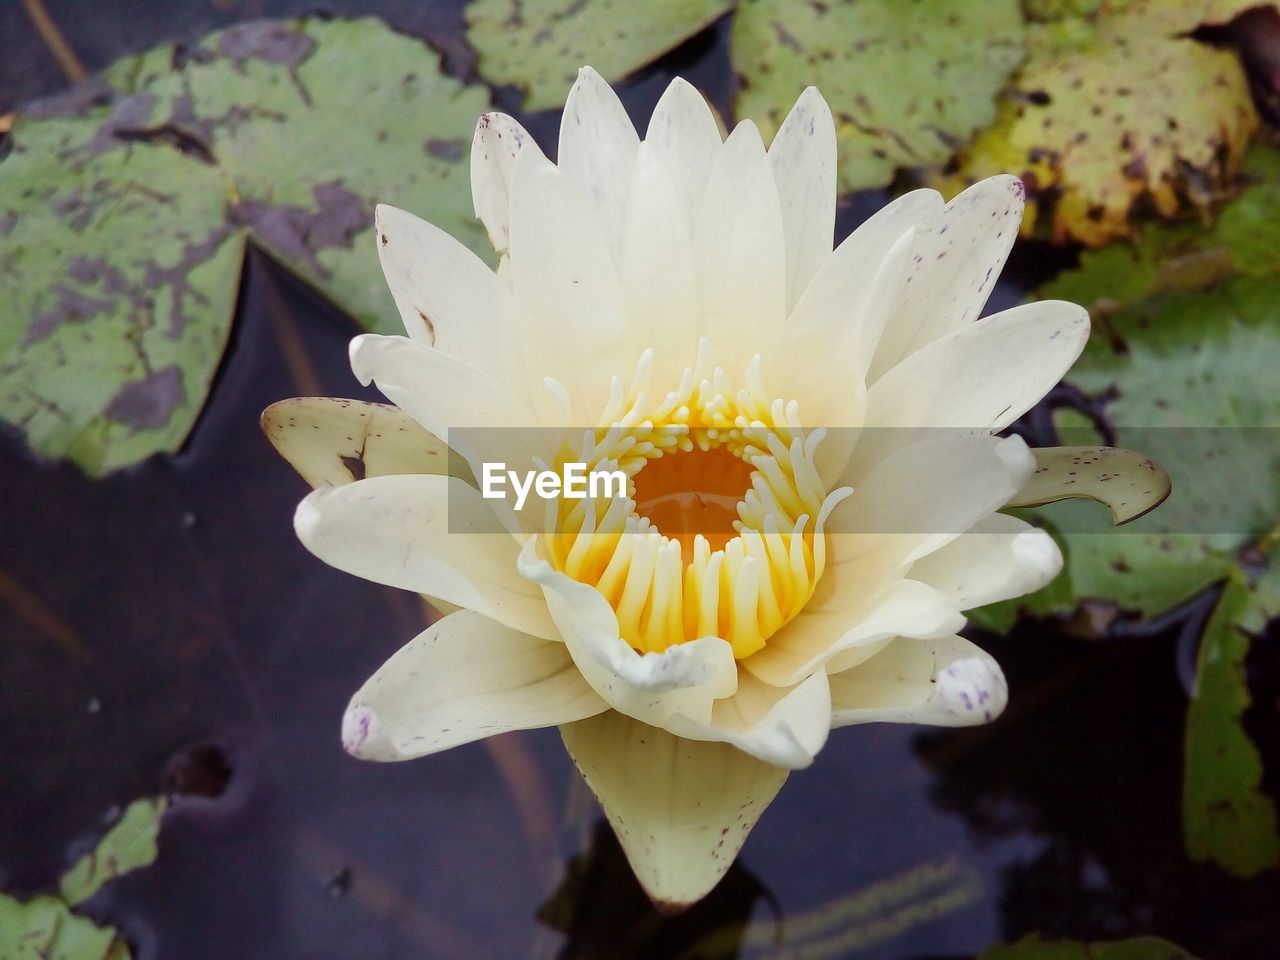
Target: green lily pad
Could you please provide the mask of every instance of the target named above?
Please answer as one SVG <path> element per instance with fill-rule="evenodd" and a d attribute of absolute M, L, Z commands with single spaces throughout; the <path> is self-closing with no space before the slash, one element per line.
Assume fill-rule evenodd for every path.
<path fill-rule="evenodd" d="M 590 64 L 609 82 L 617 81 L 682 43 L 731 9 L 733 0 L 651 0 L 641 5 L 618 0 L 474 0 L 466 7 L 467 39 L 478 54 L 477 72 L 494 84 L 516 86 L 526 92 L 526 110 L 550 109 L 563 105 L 580 66 Z"/>
<path fill-rule="evenodd" d="M 1201 25 L 1226 22 L 1257 0 L 1143 0 L 1122 4 L 1112 3 L 1037 3 L 1031 11 L 1052 22 L 1029 24 L 1026 38 L 1027 60 L 1002 98 L 998 121 L 959 154 L 957 176 L 942 180 L 943 190 L 956 193 L 964 184 L 998 173 L 1018 173 L 1029 186 L 1024 231 L 1032 230 L 1041 204 L 1052 197 L 1051 235 L 1058 241 L 1076 240 L 1095 247 L 1132 234 L 1131 216 L 1143 200 L 1167 218 L 1189 206 L 1205 211 L 1229 189 L 1258 123 L 1242 65 L 1234 52 L 1213 47 L 1187 36 Z"/>
<path fill-rule="evenodd" d="M 1237 570 L 1237 553 L 1280 525 L 1280 457 L 1273 431 L 1280 426 L 1280 396 L 1275 389 L 1275 371 L 1280 365 L 1280 303 L 1273 292 L 1280 277 L 1280 234 L 1273 212 L 1280 207 L 1280 152 L 1257 147 L 1244 168 L 1253 184 L 1207 230 L 1187 225 L 1148 224 L 1134 244 L 1084 254 L 1080 268 L 1062 275 L 1041 292 L 1047 297 L 1074 300 L 1089 308 L 1095 320 L 1095 334 L 1067 380 L 1102 402 L 1117 444 L 1153 456 L 1172 476 L 1173 492 L 1168 502 L 1121 531 L 1105 531 L 1105 524 L 1079 522 L 1089 505 L 1061 504 L 1025 513 L 1056 530 L 1067 560 L 1064 572 L 1050 588 L 1031 597 L 974 611 L 976 623 L 1006 630 L 1019 609 L 1041 614 L 1069 612 L 1083 599 L 1099 600 L 1143 616 L 1157 616 Z M 1100 443 L 1098 434 L 1080 430 L 1078 417 L 1065 410 L 1057 418 L 1064 444 Z"/>
<path fill-rule="evenodd" d="M 736 116 L 757 121 L 767 141 L 774 134 L 804 87 L 815 84 L 828 100 L 836 120 L 839 151 L 839 186 L 844 191 L 888 185 L 897 169 L 938 165 L 949 159 L 958 145 L 995 120 L 995 98 L 1023 57 L 1023 19 L 1018 0 L 979 0 L 963 4 L 940 0 L 903 3 L 898 0 L 833 0 L 827 3 L 792 3 L 787 0 L 742 0 L 732 30 L 730 55 L 742 85 L 734 107 Z"/>
<path fill-rule="evenodd" d="M 1192 954 L 1161 938 L 1141 937 L 1118 941 L 1085 943 L 1077 941 L 1043 940 L 1037 935 L 1031 935 L 1014 944 L 992 946 L 980 955 L 979 960 L 1193 960 Z"/>
<path fill-rule="evenodd" d="M 0 956 L 7 960 L 130 960 L 131 952 L 112 927 L 99 927 L 89 920 L 71 913 L 66 903 L 54 897 L 42 896 L 23 903 L 0 893 Z"/>
<path fill-rule="evenodd" d="M 220 31 L 189 48 L 169 45 L 118 62 L 88 86 L 22 110 L 10 134 L 11 154 L 0 163 L 0 275 L 10 299 L 0 325 L 0 420 L 18 428 L 39 456 L 70 459 L 96 477 L 181 445 L 200 411 L 229 335 L 245 242 L 256 243 L 371 329 L 392 330 L 397 315 L 378 268 L 371 230 L 376 201 L 411 209 L 483 252 L 488 247 L 473 214 L 467 174 L 469 145 L 476 118 L 490 106 L 486 91 L 442 75 L 438 56 L 423 44 L 370 20 L 255 22 Z"/>
<path fill-rule="evenodd" d="M 130 804 L 120 819 L 101 840 L 93 851 L 80 859 L 63 876 L 60 882 L 60 892 L 63 900 L 73 906 L 79 905 L 92 897 L 104 884 L 117 877 L 153 863 L 158 853 L 156 842 L 167 801 L 161 797 L 140 799 Z"/>
<path fill-rule="evenodd" d="M 1186 772 L 1183 789 L 1183 825 L 1187 852 L 1194 861 L 1212 860 L 1233 874 L 1248 877 L 1280 864 L 1280 842 L 1275 805 L 1260 789 L 1263 770 L 1260 754 L 1241 726 L 1241 717 L 1250 703 L 1243 663 L 1251 640 L 1241 626 L 1280 604 L 1280 579 L 1273 574 L 1267 581 L 1265 597 L 1250 589 L 1242 575 L 1232 575 L 1206 628 L 1199 651 L 1195 688 L 1188 713 L 1185 749 Z"/>

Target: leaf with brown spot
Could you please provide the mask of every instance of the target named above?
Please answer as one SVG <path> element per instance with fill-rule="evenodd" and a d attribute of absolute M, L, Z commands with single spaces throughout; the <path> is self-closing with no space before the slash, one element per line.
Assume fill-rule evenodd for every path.
<path fill-rule="evenodd" d="M 439 59 L 426 45 L 368 19 L 348 21 L 264 21 L 233 26 L 179 52 L 171 44 L 119 61 L 84 87 L 22 110 L 10 134 L 11 154 L 0 163 L 0 277 L 9 299 L 0 322 L 0 420 L 17 428 L 40 456 L 70 459 L 96 477 L 181 446 L 199 414 L 227 341 L 246 241 L 256 243 L 371 329 L 394 330 L 397 314 L 377 265 L 371 226 L 376 201 L 414 209 L 488 257 L 487 244 L 472 211 L 465 154 L 476 118 L 490 106 L 486 91 L 442 75 Z"/>
<path fill-rule="evenodd" d="M 938 181 L 944 192 L 957 192 L 970 182 L 999 173 L 1017 173 L 1029 186 L 1029 201 L 1022 229 L 1032 231 L 1045 205 L 1054 241 L 1076 240 L 1095 247 L 1131 235 L 1134 212 L 1147 205 L 1168 219 L 1190 206 L 1203 212 L 1229 192 L 1258 122 L 1243 69 L 1236 54 L 1187 37 L 1198 25 L 1223 23 L 1254 3 L 1237 0 L 1137 0 L 1128 4 L 1086 3 L 1087 17 L 1055 12 L 1048 22 L 1027 25 L 1027 59 L 1002 99 L 997 121 L 957 155 L 958 172 Z"/>

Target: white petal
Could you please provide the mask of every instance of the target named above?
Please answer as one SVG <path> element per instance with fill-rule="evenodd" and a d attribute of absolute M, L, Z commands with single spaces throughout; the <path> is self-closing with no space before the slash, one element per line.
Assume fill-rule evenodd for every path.
<path fill-rule="evenodd" d="M 932 588 L 916 581 L 898 579 L 862 603 L 850 603 L 837 591 L 829 591 L 824 598 L 815 598 L 789 623 L 771 637 L 764 648 L 744 661 L 744 666 L 754 675 L 769 684 L 787 686 L 796 683 L 850 651 L 873 646 L 896 636 L 935 637 L 952 633 L 964 625 L 964 618 L 944 596 Z"/>
<path fill-rule="evenodd" d="M 785 315 L 786 278 L 784 237 L 776 184 L 756 126 L 744 120 L 732 133 L 719 153 L 695 225 L 695 243 L 702 331 L 712 343 L 713 357 L 734 377 L 741 377 L 754 353 L 770 356 L 770 345 L 778 340 Z"/>
<path fill-rule="evenodd" d="M 826 741 L 830 730 L 831 702 L 825 671 L 820 670 L 791 688 L 765 684 L 746 671 L 740 673 L 738 688 L 733 696 L 716 701 L 710 723 L 696 723 L 679 714 L 666 723 L 666 729 L 682 737 L 728 743 L 767 763 L 794 769 L 808 767 Z"/>
<path fill-rule="evenodd" d="M 910 563 L 971 529 L 976 523 L 1001 508 L 1034 470 L 1034 459 L 1022 438 L 978 435 L 939 438 L 935 437 L 903 446 L 882 460 L 872 460 L 871 468 L 863 471 L 864 444 L 860 442 L 843 482 L 854 485 L 853 493 L 834 511 L 827 524 L 833 536 L 845 537 L 836 544 L 840 560 L 856 561 L 863 555 L 893 556 L 898 563 Z"/>
<path fill-rule="evenodd" d="M 985 318 L 925 346 L 886 373 L 870 387 L 866 420 L 867 428 L 944 428 L 959 427 L 1001 430 L 1039 401 L 1062 377 L 1082 352 L 1091 327 L 1087 311 L 1073 303 L 1049 300 L 1026 304 Z"/>
<path fill-rule="evenodd" d="M 1001 514 L 994 514 L 976 525 L 972 530 L 917 561 L 911 567 L 910 576 L 930 585 L 944 594 L 961 610 L 1022 596 L 1037 590 L 1052 580 L 1062 570 L 1063 558 L 1058 546 L 1047 533 L 1017 518 Z"/>
<path fill-rule="evenodd" d="M 343 719 L 343 746 L 351 754 L 365 760 L 388 761 L 411 759 L 501 733 L 568 723 L 600 713 L 608 707 L 584 681 L 563 644 L 530 636 L 463 609 L 436 622 L 395 653 L 355 694 Z"/>
<path fill-rule="evenodd" d="M 608 249 L 616 264 L 620 262 L 629 186 L 639 138 L 617 95 L 603 78 L 591 67 L 582 67 L 567 99 L 562 116 L 557 161 L 566 178 L 579 192 L 587 207 L 596 212 L 602 224 Z"/>
<path fill-rule="evenodd" d="M 645 142 L 651 146 L 657 158 L 668 172 L 680 196 L 691 227 L 699 211 L 709 178 L 722 144 L 722 138 L 715 118 L 703 95 L 684 79 L 673 80 L 657 103 L 648 125 Z"/>
<path fill-rule="evenodd" d="M 426 431 L 412 418 L 397 407 L 361 401 L 322 397 L 305 397 L 278 401 L 263 412 L 261 420 L 264 431 L 277 450 L 312 487 L 339 486 L 370 476 L 401 474 L 447 474 L 450 470 L 450 452 L 444 441 Z"/>
<path fill-rule="evenodd" d="M 622 275 L 628 321 L 633 329 L 647 331 L 650 347 L 655 348 L 651 381 L 665 390 L 679 383 L 683 370 L 694 365 L 697 353 L 697 290 L 690 227 L 686 210 L 671 178 L 658 159 L 651 144 L 646 141 L 637 153 L 630 193 L 623 249 Z"/>
<path fill-rule="evenodd" d="M 410 337 L 445 352 L 499 381 L 523 376 L 523 362 L 516 356 L 518 331 L 509 291 L 485 263 L 451 236 L 416 216 L 386 205 L 379 205 L 375 215 L 377 246 L 384 274 Z"/>
<path fill-rule="evenodd" d="M 787 259 L 787 309 L 796 303 L 833 248 L 836 190 L 836 144 L 834 123 L 829 106 L 815 87 L 809 87 L 802 94 L 782 124 L 768 151 L 781 207 Z"/>
<path fill-rule="evenodd" d="M 560 637 L 538 589 L 516 571 L 519 544 L 499 527 L 487 503 L 475 488 L 456 478 L 420 475 L 375 477 L 341 487 L 317 489 L 299 504 L 294 525 L 300 540 L 313 554 L 336 568 L 373 581 L 435 597 L 478 612 L 512 628 L 550 640 Z"/>
<path fill-rule="evenodd" d="M 523 384 L 496 381 L 451 356 L 406 338 L 367 334 L 354 338 L 349 348 L 353 371 L 363 384 L 376 383 L 380 391 L 431 433 L 447 441 L 469 464 L 474 476 L 480 476 L 483 462 L 531 463 L 533 454 L 546 453 L 535 446 L 551 440 L 551 431 L 528 429 L 540 425 L 533 419 L 540 410 L 519 391 Z"/>
<path fill-rule="evenodd" d="M 929 228 L 918 233 L 915 268 L 893 323 L 886 329 L 873 362 L 869 382 L 873 383 L 885 372 L 928 343 L 965 327 L 978 317 L 1005 262 L 1021 222 L 1025 193 L 1021 180 L 1011 176 L 999 176 L 980 181 L 952 200 Z"/>
<path fill-rule="evenodd" d="M 1071 498 L 1087 498 L 1103 504 L 1111 511 L 1113 522 L 1118 525 L 1134 521 L 1159 506 L 1171 494 L 1171 479 L 1164 469 L 1148 456 L 1123 448 L 1066 446 L 1034 449 L 1036 472 L 1009 502 L 1010 506 L 1040 505 Z"/>
<path fill-rule="evenodd" d="M 963 727 L 988 722 L 1001 713 L 1007 701 L 1007 684 L 998 663 L 981 649 L 958 635 L 930 640 L 899 638 L 860 666 L 830 677 L 833 706 L 833 727 L 870 722 L 901 722 Z"/>
<path fill-rule="evenodd" d="M 605 598 L 592 587 L 570 579 L 537 556 L 535 539 L 529 540 L 519 558 L 520 572 L 542 588 L 547 604 L 571 655 L 589 684 L 617 711 L 658 727 L 679 713 L 696 722 L 710 723 L 714 700 L 732 695 L 737 686 L 737 671 L 730 644 L 718 637 L 705 637 L 672 646 L 662 653 L 639 653 L 620 638 L 616 615 Z"/>
<path fill-rule="evenodd" d="M 556 378 L 568 391 L 580 422 L 594 422 L 607 401 L 611 376 L 631 377 L 639 352 L 632 344 L 636 331 L 628 331 L 619 280 L 598 216 L 559 169 L 526 151 L 517 163 L 512 194 L 511 273 L 515 294 L 521 305 L 522 341 L 531 383 L 541 383 L 547 375 Z"/>
<path fill-rule="evenodd" d="M 532 136 L 515 120 L 503 113 L 487 113 L 480 118 L 474 135 L 471 155 L 470 174 L 475 214 L 485 227 L 494 250 L 502 255 L 508 251 L 510 243 L 510 188 L 517 158 L 522 151 L 529 150 L 542 154 Z"/>
<path fill-rule="evenodd" d="M 726 873 L 753 826 L 786 780 L 787 770 L 761 762 L 729 745 L 683 739 L 612 711 L 560 728 L 565 745 L 604 810 L 643 888 L 661 908 L 680 908 L 704 897 Z"/>

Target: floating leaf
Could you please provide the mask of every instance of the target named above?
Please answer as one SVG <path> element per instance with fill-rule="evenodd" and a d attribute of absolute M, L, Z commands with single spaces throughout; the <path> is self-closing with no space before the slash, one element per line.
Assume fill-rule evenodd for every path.
<path fill-rule="evenodd" d="M 71 913 L 66 903 L 54 897 L 42 896 L 23 903 L 0 893 L 0 958 L 7 960 L 130 960 L 130 952 L 113 927 L 99 927 L 87 919 Z"/>
<path fill-rule="evenodd" d="M 1032 518 L 1056 529 L 1067 560 L 1064 572 L 1050 589 L 1027 598 L 974 611 L 976 623 L 1006 630 L 1018 609 L 1043 614 L 1069 612 L 1083 599 L 1098 600 L 1144 616 L 1157 615 L 1185 601 L 1237 569 L 1237 553 L 1280 522 L 1280 452 L 1274 439 L 1280 423 L 1280 395 L 1275 388 L 1275 372 L 1280 361 L 1280 305 L 1274 290 L 1280 275 L 1280 232 L 1273 214 L 1280 204 L 1280 153 L 1255 147 L 1245 170 L 1256 183 L 1225 209 L 1209 231 L 1152 223 L 1140 231 L 1137 243 L 1086 253 L 1078 270 L 1066 272 L 1041 292 L 1047 297 L 1075 300 L 1089 306 L 1097 327 L 1085 352 L 1067 378 L 1101 404 L 1119 444 L 1153 456 L 1172 476 L 1173 492 L 1165 505 L 1119 532 L 1086 532 L 1103 526 L 1078 522 L 1090 505 L 1062 504 L 1031 511 Z M 1101 441 L 1075 428 L 1061 431 L 1064 443 Z M 1168 265 L 1213 262 L 1213 269 L 1176 271 Z M 1073 418 L 1059 415 L 1060 428 Z"/>
<path fill-rule="evenodd" d="M 1017 0 L 984 0 L 962 4 L 944 0 L 903 3 L 898 0 L 833 0 L 827 3 L 792 3 L 787 0 L 742 0 L 736 13 L 731 40 L 731 60 L 742 84 L 735 106 L 736 116 L 757 121 L 768 141 L 806 85 L 816 85 L 828 99 L 837 123 L 841 190 L 886 186 L 898 168 L 937 165 L 951 157 L 958 144 L 995 120 L 994 99 L 1022 58 L 1023 21 Z"/>
<path fill-rule="evenodd" d="M 1231 576 L 1207 626 L 1199 650 L 1195 686 L 1187 718 L 1183 802 L 1183 829 L 1188 854 L 1195 861 L 1212 860 L 1237 876 L 1248 877 L 1280 864 L 1280 843 L 1275 805 L 1260 789 L 1263 767 L 1260 755 L 1241 725 L 1241 717 L 1250 703 L 1243 663 L 1251 640 L 1240 624 L 1253 617 L 1256 601 L 1275 609 L 1280 600 L 1280 592 L 1257 601 L 1241 575 Z M 1271 591 L 1276 591 L 1275 577 L 1269 581 Z M 1272 560 L 1280 563 L 1280 553 Z"/>
<path fill-rule="evenodd" d="M 1026 61 L 1001 103 L 998 121 L 958 156 L 958 175 L 943 182 L 944 190 L 956 191 L 968 182 L 998 173 L 1017 172 L 1028 185 L 1030 200 L 1023 230 L 1034 228 L 1039 200 L 1053 196 L 1052 235 L 1056 241 L 1075 239 L 1096 247 L 1132 233 L 1130 218 L 1140 200 L 1148 201 L 1163 217 L 1174 217 L 1186 204 L 1204 210 L 1230 187 L 1258 121 L 1242 66 L 1233 51 L 1217 49 L 1185 36 L 1203 23 L 1222 23 L 1253 3 L 1198 0 L 1138 0 L 1129 4 L 1101 3 L 1089 18 L 1064 17 L 1054 22 L 1028 25 Z"/>
<path fill-rule="evenodd" d="M 526 110 L 551 109 L 562 105 L 580 67 L 588 63 L 612 83 L 674 48 L 731 9 L 733 0 L 652 0 L 639 4 L 616 0 L 474 0 L 466 7 L 467 39 L 478 54 L 477 72 L 494 84 L 516 86 L 527 92 Z"/>
<path fill-rule="evenodd" d="M 153 863 L 158 853 L 156 842 L 167 801 L 162 797 L 136 800 L 127 807 L 122 817 L 102 839 L 94 850 L 80 859 L 60 880 L 60 892 L 63 900 L 74 907 L 91 898 L 104 884 L 117 877 Z"/>
<path fill-rule="evenodd" d="M 38 455 L 69 458 L 97 476 L 180 446 L 197 417 L 226 343 L 245 241 L 254 241 L 371 328 L 393 329 L 396 312 L 380 276 L 370 234 L 375 201 L 415 210 L 481 251 L 487 246 L 472 213 L 466 158 L 475 118 L 489 106 L 486 92 L 442 75 L 438 57 L 419 41 L 396 34 L 375 20 L 248 23 L 211 35 L 194 47 L 166 46 L 116 63 L 96 84 L 32 106 L 19 117 L 10 135 L 11 155 L 0 164 L 0 276 L 10 297 L 0 328 L 0 419 L 18 427 Z"/>
<path fill-rule="evenodd" d="M 1165 940 L 1153 937 L 1141 937 L 1120 941 L 1086 943 L 1077 941 L 1043 940 L 1037 935 L 1031 935 L 1014 944 L 993 946 L 982 953 L 979 960 L 1193 960 L 1192 954 Z"/>

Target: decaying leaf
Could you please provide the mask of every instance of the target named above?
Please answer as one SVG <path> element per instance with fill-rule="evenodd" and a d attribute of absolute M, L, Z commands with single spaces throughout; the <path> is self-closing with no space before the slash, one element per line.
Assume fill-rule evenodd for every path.
<path fill-rule="evenodd" d="M 1080 941 L 1046 940 L 1037 935 L 1032 935 L 1013 944 L 993 946 L 982 953 L 979 960 L 1193 960 L 1192 954 L 1161 938 L 1141 937 L 1118 941 L 1085 943 Z"/>
<path fill-rule="evenodd" d="M 167 806 L 166 798 L 141 798 L 128 806 L 120 819 L 99 842 L 95 849 L 80 859 L 60 879 L 60 893 L 63 900 L 72 906 L 79 905 L 92 897 L 104 884 L 117 877 L 153 863 L 158 853 L 157 844 L 161 818 Z"/>
<path fill-rule="evenodd" d="M 517 86 L 528 93 L 524 106 L 531 111 L 562 106 L 579 67 L 589 63 L 607 80 L 614 83 L 675 47 L 731 9 L 733 0 L 658 0 L 639 4 L 618 0 L 474 0 L 466 7 L 467 39 L 479 55 L 477 70 L 491 83 Z"/>
<path fill-rule="evenodd" d="M 0 893 L 0 958 L 7 960 L 130 960 L 131 952 L 112 927 L 99 927 L 89 920 L 71 913 L 66 903 L 54 897 L 42 896 L 23 903 Z"/>
<path fill-rule="evenodd" d="M 1183 795 L 1183 829 L 1188 856 L 1197 861 L 1212 860 L 1235 875 L 1248 877 L 1280 864 L 1280 841 L 1275 804 L 1260 788 L 1263 770 L 1261 757 L 1241 725 L 1241 718 L 1250 701 L 1244 668 L 1251 637 L 1240 627 L 1251 615 L 1255 603 L 1277 604 L 1280 595 L 1257 602 L 1242 575 L 1236 574 L 1229 579 L 1201 640 L 1193 694 L 1187 717 Z"/>
<path fill-rule="evenodd" d="M 245 242 L 254 241 L 371 328 L 393 329 L 396 312 L 378 271 L 371 230 L 374 203 L 382 201 L 413 210 L 482 251 L 487 247 L 472 212 L 466 158 L 475 119 L 489 107 L 486 92 L 442 75 L 438 57 L 419 41 L 399 35 L 375 20 L 248 23 L 213 34 L 193 47 L 164 46 L 113 65 L 97 82 L 23 110 L 10 135 L 12 154 L 0 163 L 0 277 L 10 298 L 0 322 L 0 419 L 18 428 L 38 455 L 69 458 L 96 476 L 179 447 L 196 419 L 227 340 Z"/>
<path fill-rule="evenodd" d="M 1017 173 L 1028 184 L 1029 202 L 1023 230 L 1033 230 L 1040 206 L 1052 205 L 1052 235 L 1056 241 L 1078 240 L 1093 247 L 1132 234 L 1132 214 L 1145 205 L 1170 218 L 1189 205 L 1202 211 L 1229 190 L 1258 121 L 1241 63 L 1233 51 L 1217 49 L 1186 35 L 1201 25 L 1222 23 L 1256 2 L 1245 0 L 1134 0 L 1124 4 L 1113 2 L 1037 5 L 1052 8 L 1050 22 L 1027 25 L 1027 60 L 1002 99 L 996 123 L 958 154 L 958 174 L 943 179 L 943 190 L 954 192 L 967 183 L 997 173 Z M 1078 9 L 1080 16 L 1062 15 L 1064 6 Z"/>
<path fill-rule="evenodd" d="M 734 113 L 758 122 L 767 141 L 774 134 L 797 97 L 807 85 L 816 85 L 827 99 L 836 118 L 839 153 L 839 184 L 842 191 L 886 185 L 897 169 L 945 163 L 959 145 L 995 119 L 994 99 L 1022 58 L 1023 19 L 1017 0 L 986 0 L 964 3 L 936 0 L 905 3 L 894 0 L 835 0 L 821 3 L 792 3 L 785 0 L 742 0 L 736 13 L 731 38 L 731 60 L 742 83 Z"/>

